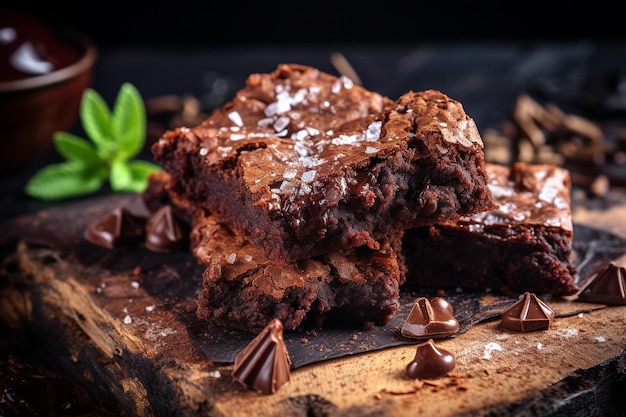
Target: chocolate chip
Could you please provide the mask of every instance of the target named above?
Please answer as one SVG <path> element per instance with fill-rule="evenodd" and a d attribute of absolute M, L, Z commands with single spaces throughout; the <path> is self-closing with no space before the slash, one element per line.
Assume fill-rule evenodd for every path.
<path fill-rule="evenodd" d="M 435 346 L 433 339 L 429 339 L 428 341 L 417 345 L 414 359 L 406 366 L 406 375 L 411 378 L 428 379 L 436 379 L 444 376 L 454 369 L 455 365 L 455 357 L 449 352 Z"/>
<path fill-rule="evenodd" d="M 554 317 L 554 312 L 546 303 L 541 300 L 533 293 L 525 292 L 523 296 L 504 311 L 501 316 L 501 326 L 506 329 L 521 332 L 527 332 L 539 330 L 544 330 L 548 329 Z"/>
<path fill-rule="evenodd" d="M 582 290 L 578 298 L 584 301 L 615 305 L 626 305 L 626 268 L 618 266 L 615 262 L 610 262 L 606 268 L 598 273 Z"/>
<path fill-rule="evenodd" d="M 85 230 L 83 235 L 85 239 L 94 244 L 100 246 L 110 249 L 138 245 L 143 241 L 144 237 L 145 219 L 135 215 L 125 208 L 119 207 L 114 209 L 109 213 L 90 225 Z"/>
<path fill-rule="evenodd" d="M 261 394 L 271 394 L 275 392 L 285 383 L 289 381 L 291 362 L 283 338 L 283 324 L 279 319 L 275 318 L 236 356 L 232 376 L 245 385 L 254 389 Z"/>
<path fill-rule="evenodd" d="M 165 205 L 154 213 L 148 220 L 146 226 L 145 246 L 152 251 L 161 252 L 169 252 L 180 249 L 186 248 L 188 245 L 189 232 L 185 223 L 178 218 L 170 205 Z"/>
<path fill-rule="evenodd" d="M 409 338 L 439 338 L 451 335 L 459 330 L 459 323 L 454 315 L 452 306 L 448 301 L 441 297 L 436 297 L 429 301 L 426 297 L 419 297 L 415 301 L 413 306 L 402 327 L 401 332 L 402 335 Z"/>

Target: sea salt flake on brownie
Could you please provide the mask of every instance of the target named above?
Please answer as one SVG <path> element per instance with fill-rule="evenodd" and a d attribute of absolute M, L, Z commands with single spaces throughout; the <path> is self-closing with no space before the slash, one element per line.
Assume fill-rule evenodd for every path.
<path fill-rule="evenodd" d="M 154 157 L 172 177 L 171 191 L 191 205 L 214 213 L 237 228 L 272 260 L 286 264 L 331 252 L 365 245 L 376 248 L 380 239 L 397 230 L 453 219 L 493 208 L 491 193 L 486 182 L 482 140 L 474 122 L 465 112 L 461 103 L 436 90 L 409 92 L 394 100 L 356 85 L 346 77 L 337 77 L 314 68 L 295 64 L 283 64 L 270 74 L 251 74 L 233 100 L 216 110 L 199 126 L 169 130 L 152 147 Z M 281 181 L 291 181 L 294 187 L 281 186 Z"/>

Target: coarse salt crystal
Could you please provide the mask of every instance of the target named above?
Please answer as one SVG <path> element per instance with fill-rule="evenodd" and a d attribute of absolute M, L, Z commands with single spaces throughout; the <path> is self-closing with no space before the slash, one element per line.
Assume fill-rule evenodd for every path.
<path fill-rule="evenodd" d="M 594 338 L 596 342 L 602 343 L 606 342 L 606 338 L 603 336 L 597 336 Z"/>
<path fill-rule="evenodd" d="M 230 140 L 236 141 L 241 140 L 246 138 L 246 135 L 242 134 L 231 134 L 230 136 Z"/>
<path fill-rule="evenodd" d="M 288 179 L 292 179 L 296 177 L 297 173 L 297 169 L 293 168 L 287 168 L 283 173 L 283 178 Z"/>
<path fill-rule="evenodd" d="M 364 132 L 366 141 L 378 141 L 380 138 L 381 129 L 382 125 L 382 121 L 378 121 L 371 123 L 368 127 Z"/>
<path fill-rule="evenodd" d="M 302 174 L 301 181 L 305 183 L 309 183 L 313 181 L 315 177 L 316 173 L 316 170 L 308 170 L 310 171 L 306 171 Z"/>
<path fill-rule="evenodd" d="M 239 113 L 235 111 L 228 113 L 228 118 L 234 123 L 238 126 L 243 126 L 243 121 Z"/>
<path fill-rule="evenodd" d="M 132 322 L 132 317 L 131 319 L 130 315 L 126 315 L 123 320 L 123 323 L 126 324 L 131 324 Z"/>
<path fill-rule="evenodd" d="M 277 118 L 273 125 L 273 127 L 276 132 L 280 132 L 287 128 L 290 122 L 290 118 L 286 116 L 282 116 L 278 118 Z"/>
<path fill-rule="evenodd" d="M 132 287 L 136 289 L 139 288 L 140 285 L 138 281 L 132 281 L 131 284 Z"/>
<path fill-rule="evenodd" d="M 146 306 L 145 309 L 147 312 L 151 312 L 154 311 L 155 307 L 155 305 L 148 305 L 150 306 Z"/>
<path fill-rule="evenodd" d="M 574 328 L 570 328 L 568 329 L 559 329 L 557 332 L 560 336 L 566 338 L 570 338 L 578 335 L 578 330 Z"/>
<path fill-rule="evenodd" d="M 501 346 L 497 343 L 493 342 L 488 342 L 485 346 L 481 359 L 491 360 L 492 358 L 492 353 L 495 351 L 501 351 L 503 350 Z"/>

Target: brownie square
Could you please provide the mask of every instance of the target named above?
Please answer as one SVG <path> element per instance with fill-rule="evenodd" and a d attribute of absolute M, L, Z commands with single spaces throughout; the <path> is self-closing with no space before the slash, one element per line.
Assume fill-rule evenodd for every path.
<path fill-rule="evenodd" d="M 396 255 L 401 239 L 401 233 L 392 234 L 390 239 L 383 239 L 375 250 L 365 246 L 330 253 L 286 265 L 281 265 L 271 261 L 243 235 L 211 215 L 206 215 L 199 209 L 192 218 L 191 246 L 193 253 L 199 262 L 208 266 L 203 274 L 202 288 L 198 297 L 197 316 L 211 324 L 258 333 L 272 318 L 279 318 L 286 329 L 320 329 L 329 319 L 359 324 L 366 327 L 388 323 L 399 310 L 399 288 L 404 280 L 404 271 Z"/>
<path fill-rule="evenodd" d="M 407 286 L 428 287 L 447 289 L 455 288 L 484 290 L 488 288 L 498 292 L 514 295 L 525 292 L 563 296 L 574 295 L 578 290 L 575 281 L 577 271 L 573 263 L 573 227 L 570 204 L 571 179 L 568 170 L 554 165 L 516 162 L 510 167 L 490 163 L 486 164 L 490 190 L 499 208 L 452 221 L 407 230 L 403 238 L 402 248 L 407 268 Z"/>
<path fill-rule="evenodd" d="M 486 180 L 482 140 L 474 122 L 464 111 L 461 104 L 438 91 L 409 92 L 395 101 L 354 84 L 346 77 L 338 77 L 307 66 L 283 64 L 269 74 L 252 74 L 233 100 L 214 112 L 199 126 L 178 128 L 166 132 L 152 147 L 154 157 L 172 177 L 171 192 L 191 206 L 204 209 L 240 231 L 273 262 L 286 265 L 320 255 L 365 245 L 376 251 L 381 239 L 399 230 L 450 220 L 494 207 Z"/>
<path fill-rule="evenodd" d="M 377 251 L 367 247 L 353 248 L 284 266 L 272 262 L 240 233 L 202 210 L 188 206 L 172 197 L 170 190 L 170 176 L 166 171 L 150 174 L 147 187 L 142 194 L 143 203 L 151 213 L 169 204 L 178 218 L 190 225 L 190 249 L 200 264 L 206 266 L 198 299 L 197 316 L 215 325 L 258 333 L 272 318 L 280 318 L 286 329 L 320 329 L 328 318 L 344 322 L 379 325 L 389 322 L 399 309 L 399 287 L 404 282 L 406 273 L 400 249 L 402 232 L 392 233 L 389 239 L 383 239 Z"/>

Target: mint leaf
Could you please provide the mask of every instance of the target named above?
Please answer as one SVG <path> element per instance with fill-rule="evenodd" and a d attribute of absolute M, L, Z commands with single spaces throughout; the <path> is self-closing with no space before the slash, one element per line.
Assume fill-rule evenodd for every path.
<path fill-rule="evenodd" d="M 140 152 L 144 144 L 146 129 L 146 116 L 144 103 L 139 93 L 134 86 L 129 83 L 123 83 L 116 100 L 111 120 L 111 126 L 112 134 L 118 145 L 118 152 L 117 157 L 123 159 L 131 158 Z"/>
<path fill-rule="evenodd" d="M 157 171 L 161 169 L 158 165 L 145 161 L 139 160 L 135 160 L 126 163 L 119 161 L 114 161 L 111 166 L 111 174 L 110 178 L 112 190 L 113 189 L 117 191 L 140 192 L 144 190 L 147 185 L 147 180 L 150 173 Z"/>
<path fill-rule="evenodd" d="M 116 147 L 116 142 L 112 139 L 111 118 L 111 113 L 107 104 L 98 92 L 92 89 L 87 89 L 84 93 L 81 101 L 80 118 L 84 129 L 88 136 L 96 145 L 101 153 L 103 151 L 103 157 L 107 158 L 109 153 L 113 151 Z"/>
<path fill-rule="evenodd" d="M 161 170 L 161 167 L 155 164 L 145 161 L 139 160 L 135 160 L 128 163 L 130 169 L 132 174 L 132 182 L 128 191 L 139 192 L 145 190 L 148 180 L 149 175 L 154 172 Z"/>
<path fill-rule="evenodd" d="M 144 101 L 136 88 L 131 83 L 124 83 L 120 89 L 112 112 L 100 94 L 91 89 L 86 89 L 82 97 L 79 115 L 85 131 L 91 141 L 66 132 L 55 132 L 54 139 L 57 152 L 67 160 L 62 163 L 50 165 L 36 172 L 26 185 L 25 192 L 32 197 L 47 200 L 56 200 L 88 194 L 97 191 L 108 179 L 114 191 L 142 192 L 146 187 L 149 174 L 161 169 L 158 165 L 145 161 L 131 159 L 143 149 L 147 127 Z"/>
<path fill-rule="evenodd" d="M 56 150 L 62 156 L 71 161 L 81 161 L 85 164 L 94 165 L 103 165 L 107 163 L 99 157 L 96 147 L 91 142 L 67 132 L 55 132 L 53 137 Z"/>
<path fill-rule="evenodd" d="M 26 183 L 26 191 L 28 195 L 44 200 L 55 200 L 73 197 L 97 191 L 103 184 L 106 179 L 106 172 L 75 162 L 62 162 L 64 163 L 53 164 L 43 168 L 36 172 L 34 176 Z"/>

